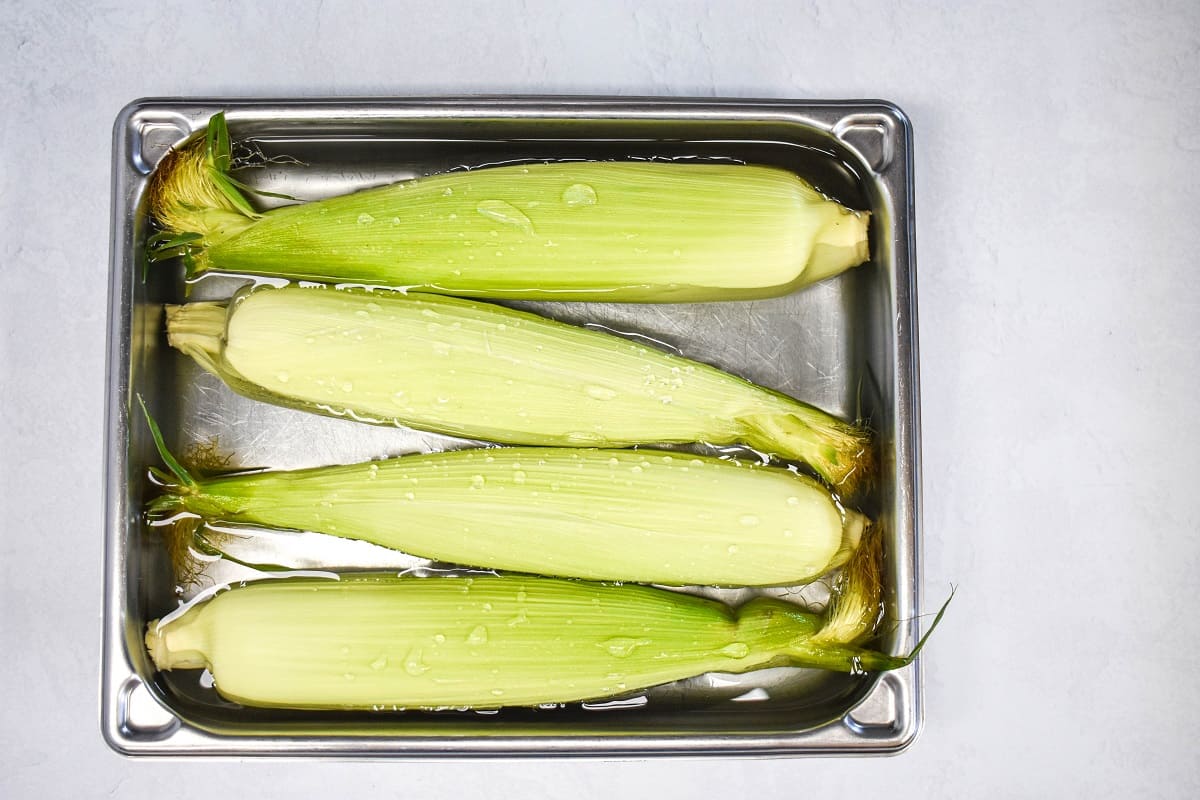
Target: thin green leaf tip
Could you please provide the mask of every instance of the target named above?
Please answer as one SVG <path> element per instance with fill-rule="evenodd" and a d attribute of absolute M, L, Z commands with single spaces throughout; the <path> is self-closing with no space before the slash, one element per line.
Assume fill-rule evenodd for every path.
<path fill-rule="evenodd" d="M 230 169 L 231 159 L 231 141 L 224 111 L 219 111 L 210 120 L 206 130 L 206 158 L 209 164 L 221 172 L 226 172 Z"/>
<path fill-rule="evenodd" d="M 210 120 L 206 130 L 205 143 L 205 160 L 208 177 L 214 185 L 235 209 L 250 218 L 257 218 L 261 215 L 256 211 L 228 175 L 232 166 L 232 145 L 224 110 L 214 115 Z"/>
<path fill-rule="evenodd" d="M 906 658 L 906 662 L 911 662 L 923 648 L 930 637 L 941 621 L 957 590 L 957 587 L 952 587 L 949 597 L 943 603 L 936 615 L 932 624 Z"/>
<path fill-rule="evenodd" d="M 184 486 L 194 489 L 197 485 L 196 481 L 170 452 L 166 446 L 161 430 L 151 415 L 142 396 L 138 394 L 137 399 L 150 430 L 153 441 L 160 457 L 173 474 Z"/>

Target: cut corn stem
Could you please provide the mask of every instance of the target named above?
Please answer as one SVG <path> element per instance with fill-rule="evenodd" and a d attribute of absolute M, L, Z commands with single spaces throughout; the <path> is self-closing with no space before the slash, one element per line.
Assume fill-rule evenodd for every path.
<path fill-rule="evenodd" d="M 856 563 L 879 555 L 877 546 L 864 546 L 852 561 L 840 595 L 855 595 L 850 603 L 835 602 L 823 617 L 777 599 L 757 598 L 735 610 L 710 600 L 657 588 L 517 576 L 400 577 L 358 576 L 337 580 L 272 580 L 231 589 L 163 624 L 150 622 L 145 642 L 158 669 L 208 668 L 218 691 L 227 698 L 252 706 L 331 709 L 484 708 L 601 699 L 712 671 L 741 673 L 772 666 L 798 666 L 852 672 L 896 669 L 910 663 L 920 646 L 907 656 L 893 656 L 859 646 L 878 618 L 879 594 L 878 571 L 859 571 Z"/>
<path fill-rule="evenodd" d="M 166 155 L 151 180 L 151 210 L 163 229 L 156 257 L 185 256 L 192 277 L 211 271 L 317 281 L 361 284 L 494 298 L 672 302 L 743 299 L 781 295 L 868 260 L 868 213 L 849 211 L 785 169 L 729 163 L 617 162 L 536 163 L 451 172 L 257 214 L 229 176 L 228 136 L 222 114 L 210 122 L 210 135 Z"/>
<path fill-rule="evenodd" d="M 698 584 L 736 586 L 792 584 L 808 581 L 844 563 L 861 538 L 867 518 L 843 508 L 821 483 L 788 470 L 660 451 L 541 448 L 498 448 L 415 455 L 368 463 L 282 472 L 257 472 L 202 479 L 179 485 L 151 505 L 153 513 L 175 517 L 181 510 L 213 520 L 319 532 L 369 542 L 435 560 L 467 566 L 558 576 L 677 585 Z"/>
<path fill-rule="evenodd" d="M 613 447 L 653 443 L 742 443 L 783 458 L 804 461 L 848 498 L 869 472 L 871 457 L 867 432 L 813 407 L 697 362 L 612 335 L 489 304 L 447 297 L 292 286 L 248 292 L 229 304 L 199 303 L 167 307 L 168 341 L 241 393 L 270 402 L 375 423 L 408 425 L 424 430 L 512 444 Z"/>

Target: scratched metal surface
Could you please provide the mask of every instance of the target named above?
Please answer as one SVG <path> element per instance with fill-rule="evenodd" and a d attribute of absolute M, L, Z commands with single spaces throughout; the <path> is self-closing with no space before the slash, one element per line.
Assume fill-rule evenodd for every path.
<path fill-rule="evenodd" d="M 892 324 L 894 253 L 879 231 L 892 225 L 895 195 L 862 161 L 862 155 L 820 126 L 821 117 L 835 122 L 862 109 L 843 107 L 781 108 L 677 106 L 631 103 L 625 117 L 606 106 L 579 120 L 549 105 L 500 107 L 466 126 L 461 108 L 431 106 L 412 116 L 373 115 L 356 108 L 244 106 L 230 114 L 233 135 L 251 140 L 244 154 L 256 162 L 240 176 L 255 187 L 313 199 L 452 168 L 527 159 L 641 157 L 730 159 L 788 167 L 851 207 L 875 212 L 874 262 L 830 281 L 771 300 L 702 304 L 512 303 L 547 316 L 649 341 L 850 418 L 865 412 L 882 434 L 885 481 L 872 503 L 891 528 L 889 602 L 898 619 L 911 611 L 915 562 L 912 534 L 896 516 L 897 481 L 912 482 L 911 466 L 894 455 L 896 342 Z M 515 736 L 508 752 L 601 754 L 638 746 L 642 752 L 872 752 L 906 745 L 919 723 L 917 687 L 909 671 L 882 680 L 779 668 L 741 675 L 707 675 L 636 694 L 617 703 L 471 714 L 326 715 L 241 708 L 224 700 L 193 670 L 154 676 L 137 648 L 141 624 L 212 585 L 258 577 L 253 571 L 226 561 L 211 561 L 193 584 L 177 587 L 155 537 L 135 512 L 151 492 L 141 479 L 154 456 L 137 420 L 124 419 L 129 458 L 118 485 L 126 494 L 121 541 L 115 549 L 126 580 L 110 603 L 123 603 L 126 664 L 174 722 L 131 749 L 145 752 L 430 753 L 443 734 L 480 736 L 450 749 L 460 753 L 490 752 L 489 736 Z M 156 267 L 145 284 L 128 280 L 127 390 L 146 396 L 176 453 L 218 452 L 228 468 L 296 468 L 471 446 L 477 443 L 424 432 L 318 416 L 242 398 L 164 344 L 159 304 L 184 299 L 179 270 Z M 243 560 L 309 568 L 409 570 L 427 567 L 426 561 L 370 545 L 313 534 L 269 534 L 238 531 L 230 550 Z M 136 136 L 149 169 L 154 142 L 173 143 L 220 107 L 166 104 L 142 109 Z M 211 277 L 193 287 L 190 300 L 228 297 L 242 281 Z M 807 605 L 821 605 L 828 595 L 824 584 L 766 590 Z M 134 242 L 145 235 L 138 200 L 141 178 L 127 196 Z M 693 590 L 737 604 L 764 590 Z M 903 650 L 912 633 L 901 626 L 879 644 Z M 306 744 L 287 746 L 279 733 L 311 737 Z M 121 677 L 120 660 L 109 659 L 112 683 Z"/>

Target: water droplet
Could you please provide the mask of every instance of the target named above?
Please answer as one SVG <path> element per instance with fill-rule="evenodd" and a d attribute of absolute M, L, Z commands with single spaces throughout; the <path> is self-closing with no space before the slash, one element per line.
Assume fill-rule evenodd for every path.
<path fill-rule="evenodd" d="M 521 211 L 509 203 L 501 200 L 486 200 L 479 203 L 476 207 L 476 211 L 482 215 L 497 222 L 517 228 L 530 236 L 535 233 L 531 220 Z"/>
<path fill-rule="evenodd" d="M 420 648 L 413 648 L 409 653 L 405 660 L 405 671 L 410 675 L 416 676 L 424 673 L 430 668 L 422 662 L 422 652 Z"/>
<path fill-rule="evenodd" d="M 653 642 L 648 639 L 635 639 L 631 637 L 613 637 L 600 644 L 607 650 L 610 655 L 619 658 L 624 658 L 629 656 L 639 647 L 648 645 Z"/>
<path fill-rule="evenodd" d="M 342 646 L 339 651 L 342 656 L 344 656 L 348 655 L 350 651 L 349 647 L 345 646 Z"/>
<path fill-rule="evenodd" d="M 488 632 L 486 627 L 482 625 L 478 625 L 473 628 L 468 635 L 466 641 L 469 644 L 485 644 L 488 640 Z"/>
<path fill-rule="evenodd" d="M 353 391 L 354 387 L 352 382 L 347 381 L 341 384 L 341 390 L 344 392 L 349 393 Z"/>
<path fill-rule="evenodd" d="M 565 204 L 571 207 L 591 206 L 597 203 L 597 196 L 593 187 L 587 184 L 580 183 L 576 183 L 569 186 L 563 191 L 562 199 Z"/>
<path fill-rule="evenodd" d="M 753 514 L 744 514 L 739 519 L 739 523 L 744 526 L 749 527 L 757 526 L 760 522 L 759 517 Z"/>
<path fill-rule="evenodd" d="M 513 473 L 513 481 L 517 484 L 524 484 L 526 480 L 526 472 L 518 470 Z"/>
<path fill-rule="evenodd" d="M 407 492 L 404 495 L 407 500 L 414 500 L 415 498 L 415 493 L 411 491 Z"/>
<path fill-rule="evenodd" d="M 516 599 L 518 603 L 525 602 L 527 598 L 527 592 L 523 589 L 519 589 L 516 595 Z"/>
<path fill-rule="evenodd" d="M 368 479 L 373 480 L 377 479 L 379 470 L 379 465 L 372 463 L 368 469 Z"/>
<path fill-rule="evenodd" d="M 617 392 L 607 387 L 596 385 L 588 385 L 585 390 L 586 394 L 593 399 L 604 401 L 611 400 L 618 396 Z"/>
<path fill-rule="evenodd" d="M 447 640 L 444 634 L 439 633 L 434 635 L 433 639 L 435 643 L 440 644 L 444 643 Z"/>
<path fill-rule="evenodd" d="M 388 664 L 388 657 L 384 654 L 382 654 L 373 661 L 370 664 L 371 669 L 377 671 L 386 668 Z"/>
<path fill-rule="evenodd" d="M 482 474 L 477 474 L 472 477 L 471 482 L 472 489 L 483 489 L 486 483 L 486 480 Z"/>
<path fill-rule="evenodd" d="M 436 398 L 437 404 L 442 405 L 449 403 L 449 397 L 440 396 Z"/>
<path fill-rule="evenodd" d="M 643 467 L 640 465 L 635 465 L 631 467 L 630 471 L 635 474 L 639 474 L 643 472 Z"/>
<path fill-rule="evenodd" d="M 794 496 L 789 496 L 786 501 L 789 506 L 794 506 L 799 505 L 800 501 L 798 497 Z"/>
<path fill-rule="evenodd" d="M 368 213 L 361 213 L 357 218 L 357 222 L 361 225 L 366 225 L 371 224 L 376 220 L 373 216 Z"/>
<path fill-rule="evenodd" d="M 491 690 L 491 694 L 498 697 L 504 694 L 503 690 L 498 688 Z"/>
<path fill-rule="evenodd" d="M 673 397 L 670 395 L 664 395 L 660 397 L 660 402 L 665 405 L 671 404 L 673 401 Z"/>
<path fill-rule="evenodd" d="M 524 624 L 528 622 L 528 616 L 526 610 L 523 608 L 518 610 L 517 615 L 506 622 L 509 627 L 515 627 Z"/>
<path fill-rule="evenodd" d="M 344 673 L 342 677 L 346 680 L 354 680 L 355 676 L 351 673 Z"/>
<path fill-rule="evenodd" d="M 453 190 L 450 186 L 443 189 L 442 194 L 444 196 L 449 196 L 453 195 Z"/>
<path fill-rule="evenodd" d="M 619 465 L 619 460 L 615 457 L 610 457 L 607 462 L 608 466 L 615 468 Z"/>
<path fill-rule="evenodd" d="M 747 644 L 740 642 L 735 642 L 726 646 L 719 651 L 722 654 L 729 657 L 739 659 L 745 658 L 751 650 Z"/>
<path fill-rule="evenodd" d="M 727 553 L 731 555 L 738 553 L 738 546 L 735 544 L 730 544 L 727 548 Z"/>
<path fill-rule="evenodd" d="M 681 254 L 679 249 L 674 249 L 672 253 L 673 256 L 677 257 Z"/>
<path fill-rule="evenodd" d="M 399 217 L 393 217 L 392 220 L 392 224 L 395 225 L 399 225 L 401 221 Z"/>
<path fill-rule="evenodd" d="M 279 371 L 276 376 L 277 380 L 282 383 L 286 383 L 289 381 L 290 377 L 289 373 L 285 371 Z"/>

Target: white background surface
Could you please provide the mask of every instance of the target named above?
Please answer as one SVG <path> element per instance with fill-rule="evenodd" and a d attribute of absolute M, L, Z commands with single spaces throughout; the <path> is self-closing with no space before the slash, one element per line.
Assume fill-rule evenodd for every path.
<path fill-rule="evenodd" d="M 711 4 L 624 2 L 355 3 L 210 3 L 18 2 L 0 1 L 0 525 L 0 797 L 172 797 L 170 798 L 347 796 L 696 797 L 1189 797 L 1200 793 L 1197 582 L 1200 516 L 1199 346 L 1200 6 L 1192 2 L 998 4 L 814 2 Z M 131 761 L 111 753 L 101 739 L 98 720 L 102 530 L 101 501 L 110 125 L 124 103 L 144 95 L 248 95 L 447 94 L 467 92 L 838 98 L 883 97 L 905 108 L 915 128 L 921 364 L 924 423 L 925 577 L 929 603 L 957 583 L 959 595 L 925 659 L 927 728 L 910 752 L 893 759 L 603 762 L 348 763 Z"/>

